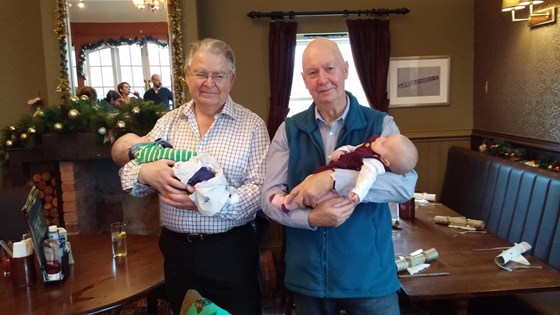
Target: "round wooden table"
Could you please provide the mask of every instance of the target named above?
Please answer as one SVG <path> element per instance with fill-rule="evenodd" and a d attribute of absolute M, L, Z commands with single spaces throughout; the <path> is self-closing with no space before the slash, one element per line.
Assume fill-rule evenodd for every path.
<path fill-rule="evenodd" d="M 0 277 L 0 313 L 5 314 L 90 314 L 109 310 L 116 307 L 139 299 L 145 296 L 164 282 L 163 267 L 163 258 L 159 250 L 157 238 L 137 235 L 127 235 L 128 257 L 113 259 L 111 248 L 111 234 L 97 234 L 93 235 L 75 235 L 69 236 L 75 263 L 69 267 L 69 272 L 62 283 L 45 285 L 41 282 L 38 268 L 36 284 L 26 287 L 17 287 L 12 285 L 10 277 Z"/>

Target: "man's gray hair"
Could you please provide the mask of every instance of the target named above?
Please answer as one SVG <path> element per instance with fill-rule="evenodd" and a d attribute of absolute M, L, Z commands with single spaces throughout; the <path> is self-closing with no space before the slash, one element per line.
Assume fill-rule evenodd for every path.
<path fill-rule="evenodd" d="M 204 52 L 208 52 L 215 55 L 223 55 L 226 59 L 228 63 L 230 72 L 235 72 L 236 69 L 235 64 L 235 57 L 233 51 L 229 45 L 223 41 L 216 39 L 206 38 L 201 40 L 189 43 L 187 51 L 186 62 L 184 68 L 185 71 L 190 69 L 192 58 L 196 53 L 200 51 Z"/>

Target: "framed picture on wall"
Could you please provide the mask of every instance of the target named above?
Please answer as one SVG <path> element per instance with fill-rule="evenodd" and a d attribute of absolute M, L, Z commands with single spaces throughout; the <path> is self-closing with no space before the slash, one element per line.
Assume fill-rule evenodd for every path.
<path fill-rule="evenodd" d="M 424 57 L 398 57 L 390 59 L 388 79 L 388 94 L 390 101 L 390 107 L 434 106 L 449 104 L 450 77 L 450 56 L 426 56 Z"/>

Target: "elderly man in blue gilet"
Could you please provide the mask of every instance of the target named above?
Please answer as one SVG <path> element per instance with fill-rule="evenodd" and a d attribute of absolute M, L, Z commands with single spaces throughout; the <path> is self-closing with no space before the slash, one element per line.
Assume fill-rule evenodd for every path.
<path fill-rule="evenodd" d="M 346 310 L 350 315 L 400 314 L 397 291 L 400 287 L 396 272 L 391 227 L 391 215 L 387 202 L 404 202 L 413 196 L 417 175 L 414 170 L 401 175 L 388 172 L 379 176 L 375 184 L 360 204 L 351 203 L 347 197 L 357 178 L 358 171 L 338 169 L 325 171 L 309 176 L 318 167 L 329 162 L 329 155 L 340 145 L 355 145 L 372 135 L 386 136 L 400 132 L 392 117 L 382 112 L 360 105 L 355 97 L 344 89 L 344 84 L 348 74 L 348 66 L 335 42 L 324 38 L 317 38 L 309 44 L 303 54 L 303 80 L 314 101 L 308 110 L 288 118 L 278 129 L 270 147 L 267 163 L 267 169 L 261 205 L 266 214 L 274 220 L 286 226 L 285 286 L 293 292 L 297 315 L 338 314 L 340 310 Z M 287 194 L 301 207 L 286 213 L 271 205 L 270 198 L 275 194 Z M 340 196 L 317 203 L 318 199 L 334 189 Z"/>

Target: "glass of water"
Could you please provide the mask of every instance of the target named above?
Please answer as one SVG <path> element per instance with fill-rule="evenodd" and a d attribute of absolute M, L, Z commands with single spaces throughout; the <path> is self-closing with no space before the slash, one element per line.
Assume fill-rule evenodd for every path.
<path fill-rule="evenodd" d="M 113 257 L 124 257 L 127 255 L 126 236 L 126 223 L 120 222 L 116 222 L 111 224 L 112 251 Z"/>

